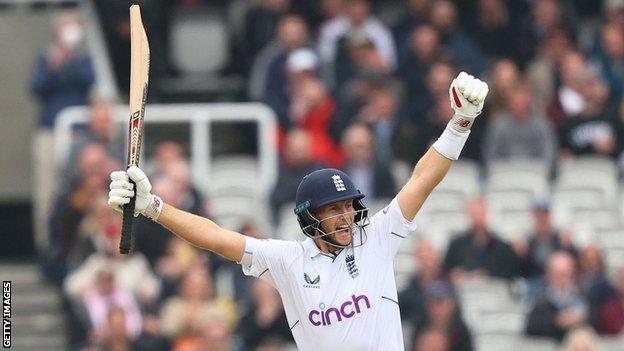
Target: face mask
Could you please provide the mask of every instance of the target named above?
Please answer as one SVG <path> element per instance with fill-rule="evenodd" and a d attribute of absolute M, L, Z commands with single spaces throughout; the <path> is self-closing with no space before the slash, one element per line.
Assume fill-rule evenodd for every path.
<path fill-rule="evenodd" d="M 61 43 L 70 47 L 74 47 L 79 44 L 82 40 L 84 36 L 83 30 L 81 26 L 77 24 L 70 24 L 65 26 L 62 29 L 60 33 L 60 41 Z"/>

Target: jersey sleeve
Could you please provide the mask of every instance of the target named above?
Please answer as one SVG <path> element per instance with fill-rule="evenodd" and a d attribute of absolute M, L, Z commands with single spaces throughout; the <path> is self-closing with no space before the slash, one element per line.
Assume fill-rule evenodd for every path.
<path fill-rule="evenodd" d="M 250 237 L 245 237 L 245 251 L 240 263 L 244 274 L 262 279 L 266 281 L 279 290 L 280 281 L 284 279 L 288 276 L 286 271 L 289 264 L 293 261 L 296 256 L 301 254 L 303 250 L 302 245 L 294 241 L 288 241 L 269 239 L 258 239 Z"/>
<path fill-rule="evenodd" d="M 400 247 L 409 233 L 416 230 L 417 225 L 415 220 L 409 221 L 403 215 L 399 206 L 396 196 L 387 207 L 381 210 L 371 217 L 370 221 L 371 231 L 368 233 L 369 237 L 368 239 L 374 242 L 380 252 L 388 259 L 393 259 Z"/>

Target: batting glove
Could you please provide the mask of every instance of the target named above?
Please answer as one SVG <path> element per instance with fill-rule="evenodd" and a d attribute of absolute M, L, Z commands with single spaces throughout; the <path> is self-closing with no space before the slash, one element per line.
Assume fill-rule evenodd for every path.
<path fill-rule="evenodd" d="M 110 174 L 111 181 L 108 201 L 108 205 L 115 210 L 119 212 L 123 212 L 123 205 L 127 204 L 135 193 L 133 184 L 129 182 L 130 178 L 136 185 L 136 199 L 134 216 L 141 214 L 155 221 L 157 220 L 162 210 L 163 202 L 161 198 L 155 195 L 150 193 L 152 187 L 150 182 L 145 173 L 139 168 L 135 166 L 130 166 L 127 171 L 115 171 Z"/>
<path fill-rule="evenodd" d="M 451 105 L 455 112 L 450 124 L 452 128 L 460 132 L 464 132 L 469 131 L 475 119 L 482 111 L 484 101 L 489 91 L 488 84 L 464 72 L 461 72 L 452 82 L 449 91 Z"/>

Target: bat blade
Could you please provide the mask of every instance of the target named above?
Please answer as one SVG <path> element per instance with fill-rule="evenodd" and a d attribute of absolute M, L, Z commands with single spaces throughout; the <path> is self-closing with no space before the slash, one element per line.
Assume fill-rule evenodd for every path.
<path fill-rule="evenodd" d="M 138 165 L 143 134 L 143 123 L 147 96 L 149 72 L 150 60 L 150 53 L 148 39 L 143 24 L 139 5 L 131 5 L 130 10 L 131 40 L 131 64 L 130 83 L 129 106 L 130 110 L 128 140 L 127 166 Z M 121 238 L 120 243 L 120 253 L 125 254 L 129 253 L 131 248 L 132 240 L 133 215 L 135 206 L 136 194 L 128 204 L 124 206 Z"/>

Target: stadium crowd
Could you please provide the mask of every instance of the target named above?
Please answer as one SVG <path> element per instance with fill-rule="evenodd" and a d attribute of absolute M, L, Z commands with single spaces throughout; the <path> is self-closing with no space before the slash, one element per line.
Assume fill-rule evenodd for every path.
<path fill-rule="evenodd" d="M 247 88 L 238 101 L 263 101 L 275 111 L 279 121 L 280 170 L 275 190 L 267 201 L 277 226 L 282 207 L 293 202 L 298 183 L 307 172 L 328 166 L 344 169 L 368 198 L 391 198 L 402 184 L 395 184 L 390 165 L 397 159 L 413 166 L 440 134 L 452 114 L 447 91 L 453 77 L 462 69 L 488 81 L 491 92 L 461 156 L 485 167 L 499 160 L 524 159 L 538 160 L 554 173 L 557 164 L 580 156 L 601 155 L 619 163 L 624 149 L 621 98 L 624 91 L 624 1 L 540 0 L 410 0 L 406 1 L 358 0 L 252 0 L 244 9 L 239 36 L 232 34 L 231 63 L 222 73 L 248 76 Z M 73 350 L 283 350 L 292 340 L 277 291 L 261 281 L 244 278 L 237 264 L 194 248 L 148 220 L 137 218 L 134 254 L 122 257 L 117 250 L 121 220 L 105 203 L 109 171 L 123 168 L 123 141 L 112 125 L 112 100 L 86 93 L 94 82 L 92 67 L 84 47 L 84 29 L 80 19 L 68 13 L 54 23 L 55 40 L 42 55 L 33 73 L 30 87 L 43 106 L 39 126 L 43 136 L 53 128 L 57 112 L 70 105 L 90 105 L 90 119 L 71 149 L 70 160 L 60 173 L 72 180 L 64 187 L 49 185 L 54 199 L 48 222 L 49 242 L 41 254 L 47 276 L 63 290 Z M 561 340 L 565 350 L 595 349 L 597 334 L 624 336 L 624 265 L 614 280 L 608 278 L 600 245 L 575 246 L 567 232 L 552 225 L 548 199 L 534 199 L 535 232 L 523 240 L 510 241 L 498 236 L 486 223 L 488 210 L 483 198 L 475 198 L 467 205 L 471 229 L 455 236 L 443 251 L 428 242 L 426 234 L 419 237 L 413 252 L 418 268 L 399 296 L 402 317 L 411 337 L 405 347 L 418 351 L 475 351 L 474 335 L 462 315 L 456 288 L 467 280 L 482 277 L 527 282 L 526 297 L 532 306 L 525 322 L 525 334 Z M 211 216 L 205 197 L 191 182 L 188 156 L 180 144 L 169 140 L 158 145 L 146 167 L 157 195 L 174 206 L 204 216 Z M 176 73 L 166 58 L 167 15 L 174 8 L 208 7 L 225 15 L 228 1 L 173 0 L 153 2 L 143 9 L 155 59 L 152 75 Z M 122 90 L 128 76 L 129 38 L 126 2 L 99 13 Z M 236 230 L 255 237 L 269 236 L 251 221 Z M 234 287 L 230 294 L 219 287 L 224 284 Z"/>

